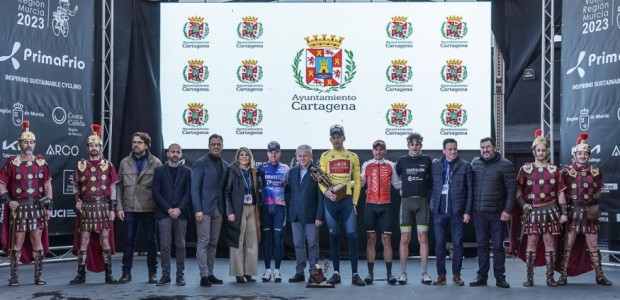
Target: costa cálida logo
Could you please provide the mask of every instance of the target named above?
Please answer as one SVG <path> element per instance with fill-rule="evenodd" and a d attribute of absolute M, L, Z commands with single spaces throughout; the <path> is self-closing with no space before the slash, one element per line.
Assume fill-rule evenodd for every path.
<path fill-rule="evenodd" d="M 261 123 L 263 118 L 262 111 L 258 108 L 258 104 L 254 103 L 242 103 L 242 108 L 238 110 L 237 115 L 237 120 L 239 125 L 246 127 L 253 127 L 257 126 Z"/>
<path fill-rule="evenodd" d="M 188 22 L 186 22 L 183 29 L 184 35 L 187 39 L 194 40 L 202 40 L 206 38 L 209 33 L 209 28 L 208 23 L 204 22 L 204 17 L 198 16 L 193 16 L 188 18 Z"/>
<path fill-rule="evenodd" d="M 209 115 L 207 110 L 203 108 L 205 106 L 201 103 L 189 103 L 183 113 L 183 120 L 185 125 L 193 127 L 200 127 L 205 125 L 209 119 Z"/>
<path fill-rule="evenodd" d="M 237 72 L 237 78 L 240 82 L 248 84 L 252 84 L 257 83 L 262 79 L 263 75 L 263 71 L 262 67 L 258 65 L 258 61 L 253 59 L 242 60 L 242 65 L 238 67 Z"/>
<path fill-rule="evenodd" d="M 407 103 L 392 103 L 390 108 L 387 112 L 385 117 L 388 125 L 395 127 L 402 127 L 406 126 L 410 124 L 412 120 L 412 114 L 410 109 L 407 109 Z"/>
<path fill-rule="evenodd" d="M 315 35 L 311 37 L 305 37 L 308 48 L 299 50 L 296 55 L 293 64 L 293 71 L 295 80 L 298 85 L 304 89 L 321 93 L 327 93 L 344 89 L 354 78 L 356 74 L 356 65 L 353 59 L 354 55 L 352 51 L 340 48 L 344 38 L 333 35 L 322 34 L 321 36 Z M 302 63 L 302 56 L 305 50 L 306 55 L 305 58 L 305 72 L 299 67 Z"/>

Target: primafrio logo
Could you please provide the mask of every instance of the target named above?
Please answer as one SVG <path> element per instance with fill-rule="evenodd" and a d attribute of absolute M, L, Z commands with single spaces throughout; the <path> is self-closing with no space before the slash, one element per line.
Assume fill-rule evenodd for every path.
<path fill-rule="evenodd" d="M 442 80 L 447 83 L 454 84 L 459 84 L 463 83 L 466 79 L 468 75 L 467 67 L 462 64 L 462 60 L 456 59 L 450 59 L 446 61 L 446 65 L 442 66 L 441 72 Z"/>
<path fill-rule="evenodd" d="M 407 65 L 407 60 L 401 59 L 396 59 L 391 61 L 392 64 L 387 68 L 386 73 L 387 80 L 392 83 L 401 84 L 407 83 L 412 77 L 412 67 Z"/>
<path fill-rule="evenodd" d="M 463 38 L 467 35 L 468 31 L 467 23 L 463 21 L 461 16 L 446 16 L 446 22 L 443 23 L 441 27 L 442 36 L 447 39 L 452 40 L 459 40 Z"/>
<path fill-rule="evenodd" d="M 209 33 L 209 28 L 208 23 L 204 22 L 204 17 L 198 16 L 193 16 L 188 18 L 188 22 L 186 22 L 183 28 L 184 35 L 187 39 L 194 40 L 202 40 L 206 38 Z"/>
<path fill-rule="evenodd" d="M 237 31 L 239 38 L 246 40 L 255 40 L 259 38 L 263 33 L 263 28 L 262 23 L 258 22 L 258 17 L 252 16 L 247 16 L 242 18 L 242 22 L 239 23 L 237 27 Z"/>
<path fill-rule="evenodd" d="M 333 35 L 322 34 L 321 36 L 315 35 L 311 37 L 305 37 L 308 48 L 302 49 L 296 54 L 293 65 L 293 71 L 296 83 L 302 88 L 320 93 L 327 92 L 337 91 L 346 87 L 354 78 L 356 74 L 356 65 L 353 59 L 353 52 L 345 49 L 340 49 L 344 38 Z M 305 71 L 303 75 L 300 66 L 304 49 L 306 54 L 305 61 Z"/>
<path fill-rule="evenodd" d="M 589 110 L 586 108 L 582 108 L 584 109 L 580 110 L 579 121 L 579 127 L 581 131 L 587 131 L 589 128 L 590 123 L 590 119 Z"/>
<path fill-rule="evenodd" d="M 207 122 L 209 118 L 209 115 L 207 110 L 202 107 L 205 106 L 201 103 L 189 103 L 183 113 L 183 120 L 185 125 L 193 127 L 197 127 L 204 126 Z"/>
<path fill-rule="evenodd" d="M 208 67 L 204 65 L 204 61 L 199 59 L 188 60 L 188 65 L 185 66 L 183 70 L 183 75 L 186 82 L 190 83 L 197 84 L 205 82 L 209 75 Z"/>
<path fill-rule="evenodd" d="M 385 117 L 388 125 L 395 127 L 402 127 L 406 126 L 410 124 L 412 120 L 412 114 L 410 109 L 407 109 L 407 104 L 403 103 L 392 103 L 390 108 L 387 112 Z"/>
<path fill-rule="evenodd" d="M 242 61 L 242 65 L 238 67 L 237 72 L 237 77 L 240 82 L 248 84 L 252 84 L 257 83 L 261 80 L 263 76 L 263 72 L 262 67 L 258 65 L 258 61 L 251 59 L 247 59 Z"/>
<path fill-rule="evenodd" d="M 408 17 L 404 16 L 395 16 L 391 17 L 392 21 L 387 24 L 386 29 L 387 34 L 390 39 L 399 40 L 404 40 L 409 38 L 413 34 L 413 30 L 411 22 L 407 22 Z"/>
<path fill-rule="evenodd" d="M 462 103 L 446 103 L 446 109 L 442 110 L 440 118 L 443 125 L 449 127 L 460 127 L 464 125 L 467 121 L 468 117 L 467 118 L 467 113 L 465 109 L 462 109 Z"/>
<path fill-rule="evenodd" d="M 242 108 L 238 110 L 237 115 L 237 120 L 239 125 L 246 127 L 252 127 L 257 126 L 261 123 L 263 118 L 262 111 L 258 108 L 258 104 L 254 103 L 242 103 Z"/>
<path fill-rule="evenodd" d="M 12 50 L 10 55 L 2 56 L 0 56 L 0 62 L 3 61 L 10 59 L 12 63 L 14 70 L 18 70 L 20 68 L 20 64 L 18 60 L 17 59 L 13 57 L 17 52 L 21 46 L 21 43 L 19 42 L 14 42 Z"/>

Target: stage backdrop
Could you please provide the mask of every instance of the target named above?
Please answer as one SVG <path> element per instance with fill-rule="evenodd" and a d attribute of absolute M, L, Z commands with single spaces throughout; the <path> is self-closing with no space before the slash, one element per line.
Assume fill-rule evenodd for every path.
<path fill-rule="evenodd" d="M 94 6 L 94 1 L 83 1 L 34 0 L 30 1 L 4 1 L 0 10 L 0 124 L 1 160 L 3 164 L 9 156 L 19 154 L 18 140 L 23 120 L 29 120 L 31 130 L 35 133 L 37 141 L 35 153 L 44 155 L 53 173 L 54 209 L 50 227 L 50 235 L 61 235 L 72 234 L 75 216 L 72 183 L 74 169 L 79 158 L 86 156 L 85 141 L 90 132 L 93 108 L 93 98 Z"/>
<path fill-rule="evenodd" d="M 414 131 L 420 132 L 425 138 L 425 149 L 441 149 L 443 138 L 456 137 L 462 150 L 479 149 L 479 138 L 491 135 L 491 39 L 490 2 L 480 3 L 350 3 L 177 4 L 161 4 L 161 100 L 164 144 L 179 143 L 188 149 L 206 149 L 208 135 L 216 133 L 225 136 L 227 148 L 249 147 L 263 149 L 270 140 L 278 140 L 284 149 L 293 149 L 303 142 L 318 149 L 329 148 L 329 126 L 338 123 L 344 125 L 347 136 L 347 149 L 367 149 L 374 139 L 384 139 L 391 149 L 406 149 L 405 136 Z"/>
<path fill-rule="evenodd" d="M 602 233 L 601 238 L 612 240 L 620 240 L 620 207 L 618 185 L 620 181 L 620 80 L 618 72 L 620 64 L 620 2 L 611 0 L 600 1 L 563 1 L 562 47 L 562 64 L 561 151 L 561 164 L 568 164 L 572 162 L 572 153 L 579 133 L 586 132 L 591 136 L 588 142 L 592 148 L 590 163 L 599 165 L 604 175 L 605 187 L 601 203 L 603 212 L 600 218 Z"/>

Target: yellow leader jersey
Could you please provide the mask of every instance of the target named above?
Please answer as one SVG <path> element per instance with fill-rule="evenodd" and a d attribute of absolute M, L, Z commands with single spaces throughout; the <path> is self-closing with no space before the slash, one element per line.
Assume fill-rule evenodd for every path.
<path fill-rule="evenodd" d="M 356 153 L 346 150 L 335 150 L 331 149 L 323 153 L 320 158 L 320 168 L 329 175 L 334 185 L 339 184 L 343 184 L 347 186 L 347 195 L 352 195 L 352 201 L 354 205 L 357 205 L 361 189 L 361 175 L 359 159 Z M 324 194 L 327 189 L 320 184 L 320 189 Z"/>

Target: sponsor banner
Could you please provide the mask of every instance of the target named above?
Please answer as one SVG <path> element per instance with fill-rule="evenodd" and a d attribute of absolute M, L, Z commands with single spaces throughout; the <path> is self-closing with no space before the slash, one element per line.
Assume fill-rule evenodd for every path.
<path fill-rule="evenodd" d="M 4 1 L 0 15 L 0 129 L 0 152 L 2 165 L 10 156 L 19 154 L 18 140 L 23 120 L 30 120 L 30 129 L 36 136 L 35 154 L 43 154 L 53 174 L 54 208 L 53 217 L 50 223 L 50 235 L 73 234 L 73 221 L 68 222 L 65 218 L 74 218 L 74 198 L 71 185 L 72 171 L 80 157 L 87 155 L 84 146 L 86 138 L 89 134 L 93 111 L 93 69 L 95 8 L 93 1 L 63 0 Z"/>
<path fill-rule="evenodd" d="M 618 188 L 620 181 L 620 151 L 618 147 L 620 138 L 620 78 L 617 71 L 620 65 L 620 5 L 617 1 L 602 0 L 600 1 L 575 1 L 563 3 L 562 50 L 561 80 L 562 84 L 561 128 L 561 164 L 568 164 L 572 162 L 572 156 L 577 136 L 584 131 L 590 135 L 588 143 L 592 148 L 590 163 L 598 165 L 603 174 L 605 185 L 600 202 L 603 212 L 600 221 L 604 239 L 620 240 L 620 223 L 617 217 L 620 213 L 620 203 L 614 200 L 620 196 Z"/>
<path fill-rule="evenodd" d="M 160 79 L 164 144 L 179 143 L 186 149 L 206 149 L 205 140 L 193 138 L 199 135 L 220 134 L 226 138 L 226 148 L 262 148 L 271 140 L 278 140 L 284 149 L 294 149 L 303 142 L 317 148 L 329 148 L 328 129 L 333 124 L 343 124 L 347 133 L 346 148 L 367 149 L 373 140 L 384 139 L 390 149 L 408 149 L 404 137 L 412 132 L 420 132 L 425 138 L 425 149 L 441 149 L 443 140 L 448 137 L 457 138 L 461 150 L 478 150 L 480 138 L 491 135 L 491 36 L 490 3 L 350 3 L 246 4 L 242 6 L 231 3 L 161 3 L 161 44 Z M 300 15 L 299 11 L 313 12 Z"/>

